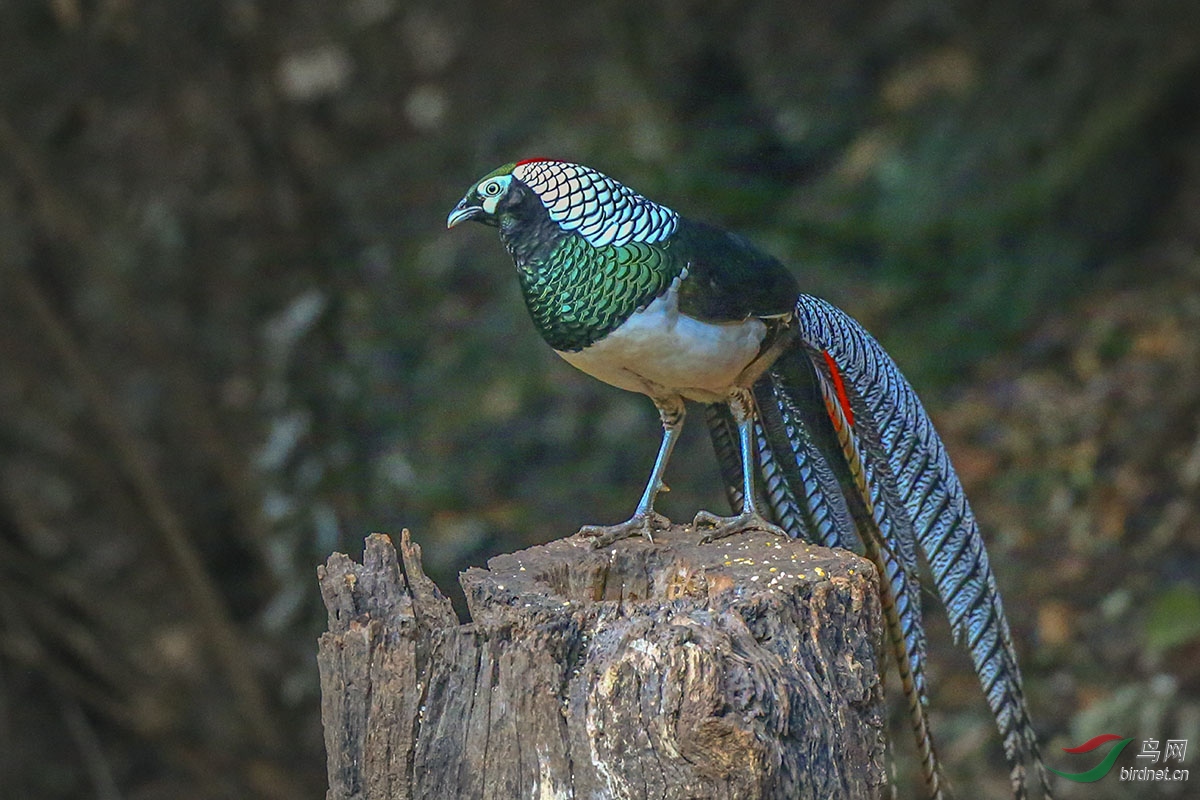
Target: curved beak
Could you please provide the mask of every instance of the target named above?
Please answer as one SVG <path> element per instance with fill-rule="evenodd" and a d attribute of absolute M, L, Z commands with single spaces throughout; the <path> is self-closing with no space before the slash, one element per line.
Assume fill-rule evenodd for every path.
<path fill-rule="evenodd" d="M 481 206 L 469 204 L 467 198 L 463 198 L 450 213 L 447 219 L 447 229 L 451 228 L 466 220 L 472 219 L 484 214 L 484 210 Z"/>

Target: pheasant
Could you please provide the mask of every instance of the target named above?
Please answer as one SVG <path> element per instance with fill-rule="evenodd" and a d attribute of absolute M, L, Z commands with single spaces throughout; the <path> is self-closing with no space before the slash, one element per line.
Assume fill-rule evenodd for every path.
<path fill-rule="evenodd" d="M 824 300 L 803 293 L 789 270 L 739 236 L 687 218 L 587 166 L 539 157 L 508 164 L 479 179 L 449 214 L 447 228 L 472 220 L 496 227 L 514 263 L 527 308 L 541 337 L 568 363 L 608 384 L 651 397 L 659 413 L 664 433 L 648 481 L 631 519 L 614 525 L 584 525 L 579 532 L 600 547 L 636 534 L 651 539 L 671 522 L 653 509 L 669 458 L 685 421 L 686 401 L 701 402 L 734 514 L 726 517 L 700 510 L 692 523 L 706 541 L 754 528 L 834 547 L 859 548 L 878 568 L 889 645 L 898 667 L 929 798 L 942 797 L 941 776 L 926 715 L 925 652 L 918 553 L 923 553 L 956 638 L 964 640 L 1001 734 L 1015 798 L 1027 797 L 1026 766 L 1034 767 L 1044 797 L 1050 797 L 1048 778 L 1026 705 L 1013 640 L 978 526 L 942 442 L 913 389 L 878 342 L 850 316 Z"/>

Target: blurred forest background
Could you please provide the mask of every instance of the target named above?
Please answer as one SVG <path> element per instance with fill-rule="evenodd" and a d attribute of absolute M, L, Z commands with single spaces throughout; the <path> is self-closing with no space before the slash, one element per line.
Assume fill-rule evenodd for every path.
<path fill-rule="evenodd" d="M 334 549 L 358 555 L 366 533 L 411 528 L 441 586 L 490 555 L 571 534 L 581 523 L 624 520 L 637 499 L 658 443 L 657 420 L 648 400 L 606 387 L 561 363 L 535 335 L 494 231 L 443 229 L 447 211 L 478 176 L 509 160 L 540 154 L 584 162 L 685 213 L 743 233 L 793 266 L 805 289 L 846 307 L 879 336 L 924 395 L 980 515 L 1021 651 L 1032 708 L 1053 767 L 1083 772 L 1096 761 L 1059 750 L 1106 731 L 1139 738 L 1118 763 L 1135 766 L 1141 738 L 1188 738 L 1189 785 L 1058 782 L 1061 798 L 1182 797 L 1200 778 L 1200 5 L 1176 0 L 861 0 L 827 3 L 643 0 L 567 7 L 542 0 L 446 3 L 398 0 L 3 0 L 0 4 L 0 798 L 320 798 L 325 786 L 314 651 L 324 620 L 313 570 Z M 930 672 L 934 729 L 957 797 L 1006 797 L 1000 743 L 971 671 L 934 612 Z M 661 509 L 680 519 L 725 505 L 703 425 L 692 425 L 675 456 Z"/>

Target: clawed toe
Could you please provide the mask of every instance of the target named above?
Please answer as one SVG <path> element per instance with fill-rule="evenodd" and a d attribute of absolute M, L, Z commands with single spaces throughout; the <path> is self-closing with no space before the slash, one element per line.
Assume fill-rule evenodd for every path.
<path fill-rule="evenodd" d="M 783 529 L 767 520 L 758 513 L 750 511 L 731 517 L 722 517 L 706 511 L 699 511 L 693 521 L 693 527 L 698 530 L 705 529 L 699 543 L 708 543 L 731 535 L 749 530 L 760 530 L 789 538 L 789 534 Z"/>
<path fill-rule="evenodd" d="M 656 512 L 651 512 L 644 514 L 640 513 L 625 522 L 610 526 L 588 525 L 582 526 L 576 535 L 592 539 L 592 549 L 599 549 L 620 540 L 640 534 L 652 543 L 654 532 L 669 528 L 672 523 L 668 518 Z"/>

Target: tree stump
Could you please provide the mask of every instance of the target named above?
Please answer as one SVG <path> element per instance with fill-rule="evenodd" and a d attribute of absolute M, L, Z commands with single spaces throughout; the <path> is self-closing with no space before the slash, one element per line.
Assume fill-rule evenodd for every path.
<path fill-rule="evenodd" d="M 662 533 L 653 544 L 637 537 L 598 551 L 574 537 L 491 559 L 486 570 L 473 568 L 461 575 L 472 622 L 460 625 L 449 602 L 422 572 L 419 549 L 404 530 L 401 541 L 405 580 L 389 537 L 369 536 L 362 565 L 336 553 L 317 571 L 330 620 L 318 653 L 329 782 L 328 800 L 415 798 L 556 798 L 724 798 L 750 800 L 773 798 L 879 798 L 885 793 L 885 712 L 879 662 L 882 628 L 875 569 L 858 556 L 754 531 L 700 546 L 693 531 L 677 528 Z"/>

